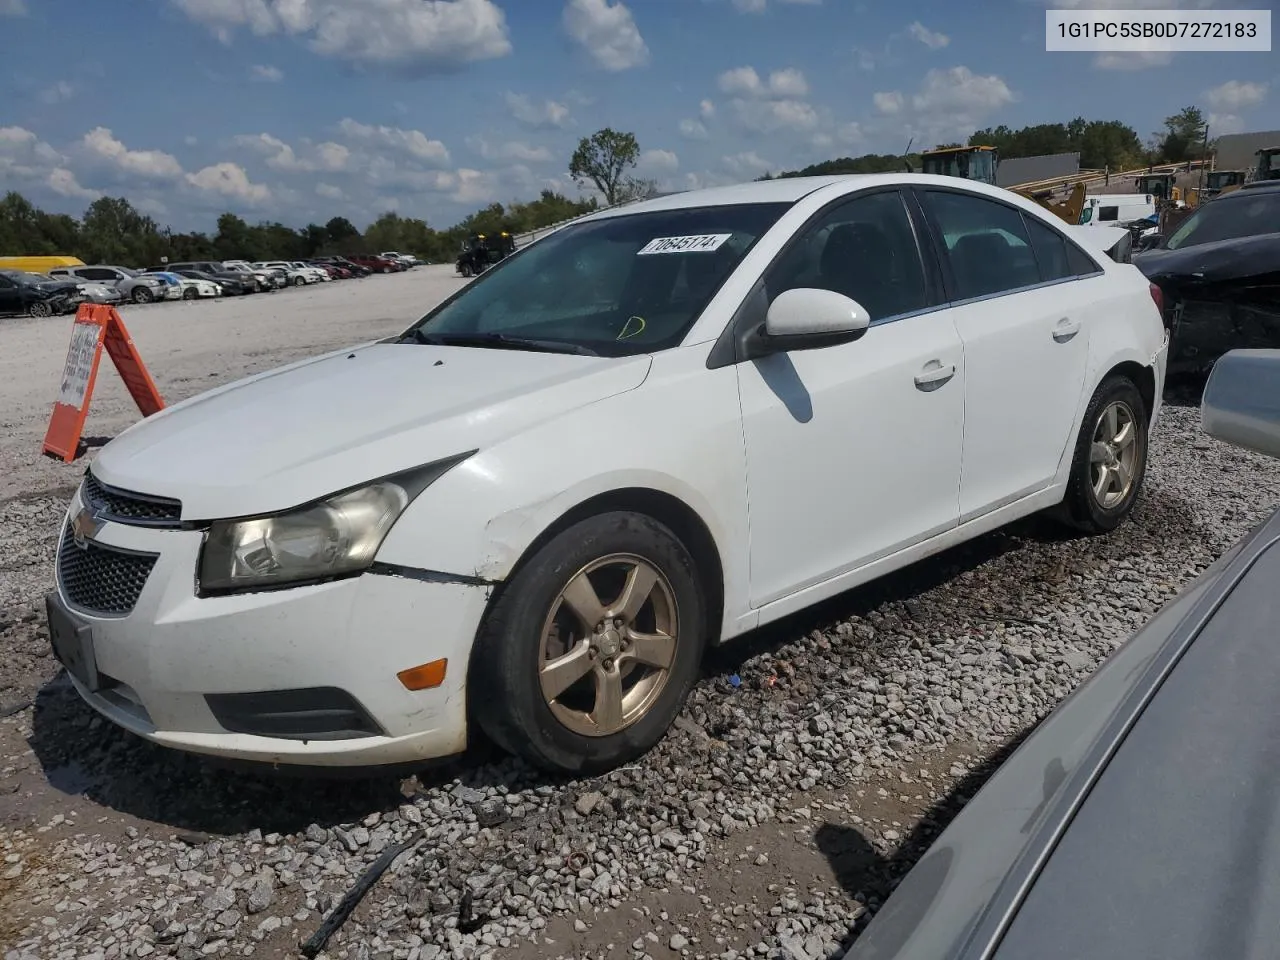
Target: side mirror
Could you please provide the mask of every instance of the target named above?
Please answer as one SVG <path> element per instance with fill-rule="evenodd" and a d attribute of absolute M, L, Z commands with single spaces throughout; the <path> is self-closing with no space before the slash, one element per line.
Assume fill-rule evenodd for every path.
<path fill-rule="evenodd" d="M 1201 408 L 1201 423 L 1203 431 L 1213 437 L 1236 446 L 1275 457 L 1280 457 L 1280 349 L 1236 349 L 1228 352 L 1216 361 L 1204 390 Z"/>
<path fill-rule="evenodd" d="M 1139 250 L 1144 251 L 1158 248 L 1165 238 L 1159 232 L 1147 234 L 1139 238 L 1138 243 Z"/>
<path fill-rule="evenodd" d="M 851 342 L 861 337 L 869 327 L 870 317 L 866 309 L 850 298 L 832 291 L 816 288 L 795 288 L 782 293 L 769 305 L 762 333 L 766 352 L 783 352 L 828 347 Z"/>

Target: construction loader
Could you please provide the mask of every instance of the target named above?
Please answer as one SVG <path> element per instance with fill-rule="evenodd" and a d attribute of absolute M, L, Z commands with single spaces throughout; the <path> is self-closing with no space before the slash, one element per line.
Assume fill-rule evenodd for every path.
<path fill-rule="evenodd" d="M 975 145 L 966 147 L 943 148 L 922 153 L 922 173 L 958 177 L 995 185 L 999 161 L 998 150 L 993 146 Z M 1086 188 L 1082 182 L 1076 184 L 1063 200 L 1053 200 L 1053 190 L 1030 190 L 1019 188 L 1007 188 L 1037 203 L 1069 224 L 1078 224 L 1085 204 Z"/>

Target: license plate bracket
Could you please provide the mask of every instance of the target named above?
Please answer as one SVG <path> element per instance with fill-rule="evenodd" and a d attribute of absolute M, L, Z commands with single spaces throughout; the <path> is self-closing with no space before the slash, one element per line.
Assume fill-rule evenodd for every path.
<path fill-rule="evenodd" d="M 77 622 L 65 608 L 55 593 L 46 597 L 46 612 L 52 650 L 55 657 L 75 679 L 92 693 L 100 689 L 100 678 L 97 667 L 91 627 Z"/>

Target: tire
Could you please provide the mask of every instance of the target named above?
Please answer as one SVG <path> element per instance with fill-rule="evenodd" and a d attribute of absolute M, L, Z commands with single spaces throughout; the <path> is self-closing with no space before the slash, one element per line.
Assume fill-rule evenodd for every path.
<path fill-rule="evenodd" d="M 196 300 L 199 296 L 199 292 L 194 288 L 187 288 L 183 290 L 182 297 L 183 300 Z"/>
<path fill-rule="evenodd" d="M 135 304 L 143 304 L 153 302 L 155 298 L 153 293 L 149 288 L 139 285 L 132 290 L 130 297 Z"/>
<path fill-rule="evenodd" d="M 53 315 L 53 308 L 47 301 L 35 301 L 28 305 L 28 312 L 30 316 L 38 318 L 46 318 Z"/>
<path fill-rule="evenodd" d="M 497 745 L 544 769 L 587 776 L 615 768 L 645 754 L 662 738 L 678 714 L 698 674 L 706 642 L 706 606 L 693 558 L 670 529 L 645 515 L 627 512 L 610 512 L 582 520 L 550 539 L 506 582 L 483 621 L 471 656 L 468 700 L 471 718 Z M 562 591 L 590 576 L 589 607 L 621 602 L 627 569 L 647 570 L 654 582 L 632 620 L 641 634 L 675 636 L 673 644 L 637 644 L 623 631 L 590 629 L 562 598 Z M 544 696 L 540 664 L 571 659 L 581 665 L 576 682 L 550 698 Z M 614 718 L 601 717 L 596 681 L 615 676 L 621 695 Z M 643 649 L 656 662 L 667 661 L 667 669 L 641 663 L 634 654 Z"/>
<path fill-rule="evenodd" d="M 1110 532 L 1119 526 L 1130 514 L 1140 492 L 1147 464 L 1149 411 L 1138 388 L 1128 377 L 1113 374 L 1100 385 L 1088 405 L 1076 443 L 1066 494 L 1059 512 L 1060 519 L 1086 534 L 1095 535 Z M 1118 445 L 1107 438 L 1117 427 L 1123 436 L 1125 421 L 1132 432 L 1131 446 Z M 1094 462 L 1094 439 L 1102 441 L 1105 448 L 1098 453 L 1105 458 L 1098 467 Z M 1109 471 L 1101 498 L 1095 491 L 1095 481 L 1101 481 L 1102 469 Z M 1127 487 L 1121 488 L 1125 472 L 1129 478 Z M 1124 467 L 1122 474 L 1115 471 L 1120 467 Z"/>
<path fill-rule="evenodd" d="M 292 285 L 296 287 L 305 285 L 305 278 L 301 276 L 297 276 L 292 279 Z"/>

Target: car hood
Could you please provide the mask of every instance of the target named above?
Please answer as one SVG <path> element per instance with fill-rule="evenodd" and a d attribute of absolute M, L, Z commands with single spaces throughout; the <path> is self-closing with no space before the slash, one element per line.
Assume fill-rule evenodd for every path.
<path fill-rule="evenodd" d="M 1133 257 L 1133 262 L 1154 283 L 1176 287 L 1188 284 L 1204 284 L 1280 273 L 1280 234 L 1270 234 L 1262 236 L 1234 239 L 1196 245 L 1174 250 L 1161 249 L 1144 252 Z"/>
<path fill-rule="evenodd" d="M 1166 899 L 1171 913 L 1181 906 L 1163 883 L 1192 862 L 1204 905 L 1250 900 L 1250 896 L 1228 897 L 1229 881 L 1214 889 L 1205 878 L 1247 877 L 1256 862 L 1249 840 L 1234 846 L 1215 825 L 1239 819 L 1241 810 L 1273 811 L 1280 797 L 1275 776 L 1237 776 L 1240 763 L 1257 762 L 1258 749 L 1274 743 L 1276 724 L 1256 704 L 1257 688 L 1248 699 L 1216 698 L 1214 708 L 1200 711 L 1165 678 L 1191 679 L 1202 670 L 1179 668 L 1182 658 L 1198 654 L 1216 663 L 1221 690 L 1241 646 L 1210 635 L 1221 611 L 1231 607 L 1239 583 L 1274 584 L 1275 566 L 1255 566 L 1280 538 L 1280 511 L 1228 550 L 1142 628 L 1130 637 L 1038 726 L 972 798 L 896 888 L 844 960 L 946 960 L 989 955 L 985 950 L 1002 936 L 1003 917 L 1025 904 L 1026 886 L 1035 898 L 1039 864 L 1048 856 L 1048 873 L 1084 861 L 1078 853 L 1057 860 L 1061 838 L 1098 813 L 1106 814 L 1110 837 L 1095 833 L 1094 850 L 1126 847 L 1134 869 L 1162 880 L 1128 886 L 1114 879 L 1114 863 L 1068 893 L 1052 887 L 1060 926 L 1101 927 L 1124 913 L 1096 902 L 1151 905 L 1152 894 Z M 1165 762 L 1194 741 L 1198 761 L 1219 750 L 1219 766 L 1231 766 L 1214 798 L 1227 802 L 1205 818 L 1200 790 L 1171 787 L 1149 808 L 1135 802 L 1128 811 L 1167 807 L 1161 841 L 1131 826 L 1113 804 L 1097 803 L 1097 786 L 1125 773 L 1143 776 L 1155 767 L 1152 755 L 1125 751 L 1126 734 L 1154 720 L 1165 729 Z M 1013 949 L 1002 957 L 1173 956 L 1158 932 L 1174 928 L 1167 917 L 1145 923 L 1152 942 L 1136 952 L 1111 945 L 1082 948 L 1059 929 L 1037 941 L 1037 950 Z M 1187 845 L 1187 823 L 1213 823 L 1214 856 Z M 1252 603 L 1255 625 L 1239 633 L 1246 646 L 1270 650 L 1272 634 L 1256 626 L 1257 590 Z M 1204 716 L 1227 716 L 1232 733 L 1207 740 L 1200 729 Z M 1176 709 L 1164 716 L 1143 708 L 1163 701 Z M 1150 844 L 1145 853 L 1133 853 L 1133 839 L 1140 836 Z M 1274 690 L 1275 667 L 1258 677 Z M 1266 921 L 1255 919 L 1241 928 L 1261 929 Z M 1207 941 L 1192 935 L 1185 941 L 1202 948 Z M 1280 876 L 1277 856 L 1270 867 L 1270 877 Z M 1190 910 L 1199 921 L 1214 911 Z M 1272 836 L 1255 822 L 1256 837 Z M 958 792 L 972 794 L 973 784 L 962 784 Z"/>
<path fill-rule="evenodd" d="M 181 499 L 183 520 L 202 520 L 285 509 L 351 486 L 438 459 L 485 447 L 535 424 L 639 386 L 651 368 L 650 356 L 611 358 L 379 342 L 324 355 L 227 385 L 183 401 L 137 423 L 102 448 L 92 468 L 102 482 L 132 491 Z"/>

